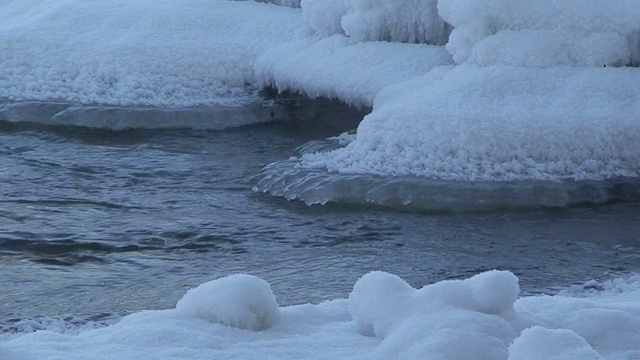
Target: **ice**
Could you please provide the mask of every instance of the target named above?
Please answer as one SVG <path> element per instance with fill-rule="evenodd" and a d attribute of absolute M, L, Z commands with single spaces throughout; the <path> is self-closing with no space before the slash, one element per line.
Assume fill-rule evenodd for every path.
<path fill-rule="evenodd" d="M 298 8 L 300 5 L 301 0 L 256 0 L 259 2 L 267 3 L 271 3 L 276 5 L 283 6 Z"/>
<path fill-rule="evenodd" d="M 279 314 L 277 301 L 268 283 L 254 276 L 236 274 L 206 283 L 188 291 L 182 299 L 177 302 L 176 309 L 181 312 L 193 317 L 237 328 L 258 331 L 270 328 L 277 322 Z"/>
<path fill-rule="evenodd" d="M 134 360 L 142 357 L 158 359 L 368 359 L 416 359 L 420 358 L 450 360 L 486 359 L 497 360 L 560 359 L 604 359 L 608 360 L 631 359 L 640 357 L 640 302 L 640 278 L 633 276 L 604 282 L 602 291 L 549 296 L 520 297 L 517 277 L 508 271 L 492 270 L 466 279 L 442 281 L 416 289 L 397 276 L 382 272 L 370 272 L 357 281 L 348 299 L 339 299 L 322 303 L 278 307 L 267 283 L 256 277 L 239 274 L 209 282 L 187 292 L 175 309 L 139 312 L 125 317 L 117 323 L 94 329 L 89 326 L 72 332 L 62 331 L 57 323 L 47 329 L 0 339 L 0 352 L 3 360 L 104 359 Z M 247 310 L 257 308 L 279 313 L 278 320 L 265 327 L 241 329 L 237 319 L 249 320 L 245 324 L 256 324 Z"/>
<path fill-rule="evenodd" d="M 0 103 L 0 121 L 42 124 L 54 126 L 73 126 L 113 130 L 136 129 L 175 129 L 180 128 L 213 130 L 224 129 L 277 120 L 285 121 L 289 118 L 283 107 L 270 101 L 264 101 L 248 102 L 242 106 L 226 106 L 222 105 L 172 108 L 165 107 L 113 106 L 82 105 L 59 102 L 20 101 Z"/>
<path fill-rule="evenodd" d="M 366 205 L 372 204 L 405 210 L 435 212 L 488 211 L 504 209 L 562 208 L 587 204 L 599 204 L 624 201 L 638 201 L 640 197 L 640 178 L 614 178 L 603 180 L 565 181 L 457 181 L 437 180 L 416 176 L 379 176 L 368 174 L 349 174 L 331 173 L 321 168 L 312 168 L 301 166 L 298 156 L 290 159 L 270 164 L 252 178 L 255 190 L 286 198 L 290 200 L 300 200 L 307 204 L 346 203 Z M 316 141 L 299 148 L 303 151 L 328 151 L 341 148 L 337 139 L 323 142 Z"/>

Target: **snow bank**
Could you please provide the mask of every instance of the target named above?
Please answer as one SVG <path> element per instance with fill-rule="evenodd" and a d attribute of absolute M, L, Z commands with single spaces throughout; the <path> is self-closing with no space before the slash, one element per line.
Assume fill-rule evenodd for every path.
<path fill-rule="evenodd" d="M 326 153 L 303 155 L 299 168 L 322 169 L 343 175 L 413 176 L 439 181 L 598 181 L 606 179 L 639 177 L 640 164 L 640 98 L 639 93 L 640 73 L 634 68 L 611 68 L 612 66 L 637 65 L 640 52 L 640 9 L 634 0 L 607 3 L 588 1 L 577 8 L 572 1 L 548 1 L 536 2 L 497 0 L 476 1 L 442 0 L 438 3 L 439 16 L 455 27 L 446 47 L 460 65 L 435 69 L 428 74 L 388 86 L 379 91 L 373 103 L 373 112 L 360 124 L 355 141 L 345 148 Z M 354 5 L 347 2 L 311 2 L 303 4 L 303 12 L 313 28 L 324 34 L 340 32 L 350 35 L 344 24 Z M 305 179 L 305 189 L 325 186 L 334 179 L 329 176 L 322 180 Z M 399 15 L 402 11 L 376 3 L 375 10 L 390 16 Z M 353 39 L 372 39 L 358 35 L 354 30 Z M 292 193 L 290 197 L 301 198 L 303 193 Z"/>
<path fill-rule="evenodd" d="M 250 179 L 255 191 L 266 192 L 272 195 L 305 202 L 307 205 L 332 203 L 347 203 L 363 205 L 375 204 L 403 210 L 432 212 L 491 211 L 498 209 L 522 209 L 561 208 L 587 204 L 601 204 L 620 201 L 627 202 L 640 200 L 640 177 L 621 177 L 599 180 L 563 181 L 537 180 L 488 181 L 438 180 L 422 176 L 382 176 L 366 173 L 356 174 L 329 172 L 324 169 L 301 166 L 299 158 L 293 157 L 290 159 L 273 163 L 266 166 Z M 345 146 L 332 139 L 324 141 L 315 141 L 299 148 L 303 156 L 308 153 L 333 151 Z M 322 154 L 315 154 L 312 158 L 322 158 Z"/>
<path fill-rule="evenodd" d="M 195 0 L 172 2 L 118 0 L 107 3 L 96 1 L 9 0 L 0 4 L 0 97 L 3 102 L 56 102 L 109 105 L 119 111 L 119 107 L 191 108 L 242 105 L 260 106 L 254 91 L 263 86 L 340 99 L 354 105 L 373 106 L 373 112 L 359 125 L 356 140 L 343 149 L 321 154 L 305 154 L 297 166 L 343 175 L 409 176 L 438 181 L 599 181 L 604 179 L 633 178 L 640 176 L 640 73 L 634 68 L 617 66 L 640 64 L 640 9 L 634 0 L 607 2 L 589 0 L 576 7 L 574 1 L 439 0 L 303 0 L 299 9 L 247 1 Z M 74 109 L 49 117 L 49 123 L 83 124 L 97 112 Z M 274 119 L 269 109 L 241 120 L 231 115 L 219 122 L 244 124 Z M 305 181 L 306 189 L 332 182 L 330 178 Z M 6 120 L 16 114 L 10 110 L 0 108 L 0 118 Z M 296 5 L 295 1 L 273 1 L 281 5 Z M 447 22 L 456 27 L 449 39 Z"/>
<path fill-rule="evenodd" d="M 358 41 L 388 41 L 418 43 L 445 44 L 449 33 L 450 29 L 438 15 L 437 7 L 437 0 L 302 0 L 301 4 L 304 18 L 312 29 L 323 35 L 344 34 Z"/>
<path fill-rule="evenodd" d="M 217 0 L 187 0 L 178 2 L 146 0 L 133 2 L 124 0 L 104 1 L 7 0 L 0 3 L 0 100 L 23 101 L 61 101 L 74 103 L 125 106 L 184 107 L 194 106 L 241 105 L 255 100 L 256 94 L 252 95 L 253 64 L 259 53 L 307 34 L 299 10 L 246 1 L 236 2 Z"/>
<path fill-rule="evenodd" d="M 640 278 L 633 277 L 600 284 L 603 291 L 568 295 L 519 297 L 518 280 L 511 272 L 489 271 L 464 280 L 443 281 L 416 289 L 396 276 L 381 272 L 366 273 L 354 286 L 348 300 L 336 300 L 315 305 L 309 304 L 278 308 L 265 281 L 245 275 L 235 275 L 202 285 L 188 292 L 174 310 L 146 311 L 125 317 L 119 323 L 96 329 L 83 328 L 75 332 L 57 333 L 57 327 L 0 340 L 0 350 L 3 360 L 110 359 L 132 360 L 143 357 L 159 359 L 340 359 L 417 359 L 421 358 L 451 360 L 485 359 L 500 360 L 555 359 L 569 360 L 613 359 L 634 359 L 640 357 Z M 229 319 L 252 303 L 279 311 L 279 321 L 258 332 L 218 324 L 221 317 Z M 188 311 L 197 311 L 199 318 L 194 318 Z M 213 318 L 215 323 L 200 320 Z"/>
<path fill-rule="evenodd" d="M 302 166 L 319 167 L 345 174 L 412 175 L 435 179 L 483 181 L 527 180 L 599 180 L 607 178 L 639 176 L 640 162 L 640 86 L 640 72 L 632 68 L 566 68 L 532 69 L 502 66 L 482 67 L 466 64 L 450 68 L 438 68 L 421 77 L 385 88 L 376 99 L 373 112 L 365 118 L 358 128 L 356 140 L 344 148 L 328 153 L 304 155 L 302 159 Z"/>
<path fill-rule="evenodd" d="M 176 309 L 190 316 L 233 327 L 258 331 L 264 330 L 273 326 L 278 318 L 278 304 L 269 284 L 263 280 L 254 276 L 238 274 L 208 282 L 188 291 L 177 303 Z"/>
<path fill-rule="evenodd" d="M 257 59 L 255 69 L 258 86 L 272 86 L 282 91 L 288 90 L 301 93 L 313 98 L 320 97 L 337 98 L 356 106 L 371 106 L 378 93 L 387 86 L 425 74 L 438 66 L 452 64 L 451 57 L 443 47 L 414 44 L 406 44 L 383 42 L 359 42 L 341 35 L 334 35 L 327 38 L 311 41 L 307 39 L 289 43 L 266 52 Z"/>
<path fill-rule="evenodd" d="M 533 67 L 570 66 L 621 66 L 629 64 L 640 65 L 640 9 L 636 0 L 623 0 L 612 2 L 593 0 L 581 1 L 578 7 L 574 1 L 558 1 L 550 0 L 534 1 L 486 0 L 477 1 L 455 0 L 440 0 L 438 4 L 439 15 L 455 27 L 447 47 L 458 63 L 469 61 L 482 65 L 505 64 Z"/>
<path fill-rule="evenodd" d="M 603 359 L 584 339 L 571 330 L 565 329 L 552 330 L 538 326 L 534 326 L 522 332 L 521 336 L 509 347 L 510 356 L 508 360 L 536 360 L 540 359 L 551 360 L 599 360 Z"/>

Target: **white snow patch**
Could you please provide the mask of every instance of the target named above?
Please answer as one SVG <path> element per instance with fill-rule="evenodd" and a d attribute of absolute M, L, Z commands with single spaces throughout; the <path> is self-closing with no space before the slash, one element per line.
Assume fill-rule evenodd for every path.
<path fill-rule="evenodd" d="M 368 42 L 360 43 L 342 35 L 334 35 L 327 38 L 298 40 L 275 48 L 262 54 L 256 61 L 255 71 L 259 86 L 274 86 L 280 91 L 288 90 L 302 93 L 313 98 L 318 97 L 337 98 L 356 106 L 371 106 L 378 93 L 387 86 L 413 78 L 427 73 L 437 66 L 452 64 L 451 57 L 443 47 L 420 44 L 407 44 L 383 42 Z"/>
<path fill-rule="evenodd" d="M 311 28 L 322 35 L 344 34 L 358 41 L 387 41 L 437 44 L 442 45 L 446 43 L 450 29 L 438 15 L 437 6 L 437 0 L 302 0 L 303 16 Z"/>
<path fill-rule="evenodd" d="M 551 330 L 539 326 L 535 326 L 522 332 L 520 336 L 509 348 L 509 360 L 537 360 L 541 359 L 550 360 L 601 360 L 603 359 L 584 339 L 571 330 L 565 329 Z"/>
<path fill-rule="evenodd" d="M 240 274 L 236 274 L 208 282 L 190 290 L 177 302 L 176 309 L 190 316 L 216 323 L 238 328 L 259 331 L 272 327 L 278 319 L 278 304 L 269 284 L 265 281 L 254 276 Z"/>
<path fill-rule="evenodd" d="M 492 0 L 469 1 L 465 0 L 439 0 L 438 5 L 439 15 L 455 27 L 446 46 L 458 63 L 469 61 L 483 65 L 496 64 L 543 67 L 556 66 L 618 66 L 633 63 L 640 65 L 638 33 L 640 29 L 640 8 L 636 0 L 621 0 L 610 2 L 587 0 L 578 3 L 568 0 L 559 1 L 551 0 L 530 1 Z"/>
<path fill-rule="evenodd" d="M 152 0 L 132 1 L 36 0 L 7 0 L 0 3 L 0 99 L 15 101 L 61 101 L 77 103 L 129 106 L 182 107 L 188 106 L 239 105 L 255 100 L 253 84 L 253 65 L 258 54 L 277 45 L 305 35 L 306 31 L 299 10 L 246 1 L 238 2 L 215 0 L 158 1 Z"/>
<path fill-rule="evenodd" d="M 356 283 L 348 300 L 341 299 L 315 305 L 307 304 L 280 308 L 279 321 L 262 331 L 248 331 L 229 326 L 222 326 L 200 319 L 235 319 L 257 295 L 257 302 L 272 309 L 277 306 L 273 300 L 267 283 L 249 275 L 236 275 L 205 284 L 187 293 L 176 309 L 140 312 L 126 317 L 116 324 L 97 329 L 81 330 L 77 333 L 60 333 L 44 330 L 0 340 L 0 352 L 3 360 L 108 359 L 132 360 L 142 358 L 167 359 L 313 359 L 414 359 L 467 360 L 471 359 L 516 360 L 542 359 L 583 360 L 603 359 L 610 360 L 640 358 L 640 291 L 639 278 L 620 279 L 603 284 L 604 291 L 583 293 L 578 296 L 549 296 L 519 297 L 518 279 L 507 271 L 489 271 L 465 280 L 444 281 L 415 289 L 396 276 L 381 272 L 368 273 Z M 185 315 L 185 309 L 196 312 L 198 318 Z"/>
<path fill-rule="evenodd" d="M 423 76 L 385 88 L 374 101 L 374 111 L 361 122 L 355 140 L 346 147 L 329 153 L 309 154 L 302 157 L 302 166 L 323 168 L 344 174 L 412 175 L 443 180 L 497 181 L 514 180 L 597 180 L 616 177 L 635 177 L 640 175 L 640 121 L 640 72 L 633 68 L 563 68 L 533 69 L 504 66 L 480 67 L 468 64 L 438 68 Z"/>

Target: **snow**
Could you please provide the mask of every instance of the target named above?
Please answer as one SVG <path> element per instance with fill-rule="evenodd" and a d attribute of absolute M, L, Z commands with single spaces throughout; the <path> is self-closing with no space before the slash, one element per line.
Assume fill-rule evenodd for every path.
<path fill-rule="evenodd" d="M 125 106 L 184 107 L 193 106 L 240 105 L 257 100 L 250 85 L 253 81 L 253 63 L 260 52 L 306 34 L 299 10 L 252 2 L 234 2 L 215 0 L 156 1 L 152 0 L 135 1 L 117 0 L 107 2 L 86 0 L 8 0 L 0 2 L 0 76 L 0 99 L 15 101 L 59 101 L 75 103 Z"/>
<path fill-rule="evenodd" d="M 552 330 L 538 326 L 534 326 L 524 331 L 521 335 L 510 347 L 510 355 L 509 360 L 535 360 L 539 359 L 558 360 L 599 360 L 603 359 L 584 339 L 571 330 L 565 329 Z"/>
<path fill-rule="evenodd" d="M 413 359 L 420 358 L 458 360 L 478 359 L 513 360 L 544 359 L 631 359 L 640 357 L 640 302 L 640 280 L 637 276 L 612 280 L 602 283 L 602 290 L 551 296 L 519 296 L 518 278 L 510 272 L 493 270 L 462 280 L 446 280 L 416 289 L 397 276 L 381 272 L 370 272 L 357 281 L 348 299 L 338 299 L 322 303 L 278 307 L 267 283 L 253 276 L 239 274 L 215 280 L 188 291 L 174 309 L 140 312 L 125 317 L 118 323 L 95 329 L 85 325 L 74 331 L 63 331 L 57 326 L 0 340 L 0 350 L 3 360 L 58 359 L 185 359 Z M 237 326 L 250 308 L 277 310 L 280 317 L 269 326 L 256 328 Z M 247 324 L 256 319 L 249 314 Z"/>
<path fill-rule="evenodd" d="M 439 15 L 454 27 L 447 48 L 459 63 L 467 61 L 478 62 L 479 53 L 486 54 L 496 52 L 496 57 L 516 65 L 527 66 L 531 56 L 535 56 L 540 63 L 535 66 L 550 66 L 623 65 L 633 63 L 638 64 L 640 60 L 640 43 L 638 36 L 640 29 L 640 9 L 635 0 L 621 0 L 613 2 L 604 2 L 596 0 L 580 1 L 579 6 L 573 1 L 544 0 L 532 2 L 527 1 L 493 0 L 470 1 L 462 0 L 440 0 L 438 4 Z"/>
<path fill-rule="evenodd" d="M 348 36 L 358 41 L 388 41 L 416 43 L 445 44 L 449 33 L 449 28 L 438 15 L 436 0 L 302 0 L 303 16 L 311 28 L 320 34 L 327 35 L 340 33 Z"/>
<path fill-rule="evenodd" d="M 359 126 L 355 140 L 341 150 L 305 155 L 295 164 L 300 168 L 322 170 L 327 174 L 419 177 L 433 181 L 483 182 L 532 181 L 569 182 L 639 177 L 640 163 L 640 71 L 627 65 L 640 65 L 640 9 L 634 0 L 607 2 L 589 0 L 576 7 L 574 1 L 448 0 L 318 0 L 253 2 L 213 0 L 110 2 L 91 1 L 11 0 L 0 4 L 0 98 L 16 103 L 60 102 L 94 106 L 177 108 L 227 107 L 217 113 L 236 114 L 217 121 L 216 128 L 274 120 L 270 108 L 240 120 L 244 113 L 231 111 L 227 108 L 247 104 L 260 108 L 257 90 L 269 86 L 317 97 L 337 98 L 355 106 L 370 106 L 374 109 Z M 41 122 L 85 125 L 98 112 L 82 109 L 57 113 Z M 24 121 L 20 114 L 2 107 L 0 116 L 11 121 Z M 130 126 L 157 127 L 145 119 Z M 332 178 L 318 178 L 316 184 L 327 184 Z M 595 196 L 600 203 L 616 196 Z M 127 128 L 118 119 L 114 128 Z"/>
<path fill-rule="evenodd" d="M 379 92 L 390 85 L 408 80 L 427 73 L 436 67 L 453 63 L 451 57 L 442 46 L 436 46 L 420 44 L 405 44 L 386 42 L 359 42 L 341 35 L 335 35 L 312 42 L 305 40 L 295 41 L 263 53 L 256 61 L 255 72 L 259 86 L 272 86 L 282 91 L 292 91 L 302 93 L 313 98 L 322 97 L 337 98 L 352 105 L 363 106 L 371 106 Z"/>
<path fill-rule="evenodd" d="M 275 296 L 272 292 L 269 284 L 263 280 L 253 276 L 241 274 L 237 274 L 205 283 L 188 291 L 182 299 L 176 305 L 177 310 L 195 318 L 203 319 L 212 322 L 242 329 L 247 329 L 257 331 L 264 330 L 273 326 L 278 318 L 278 306 Z"/>
<path fill-rule="evenodd" d="M 411 175 L 436 179 L 463 181 L 548 180 L 598 180 L 623 176 L 634 177 L 640 174 L 640 123 L 637 118 L 640 114 L 640 72 L 634 68 L 560 68 L 538 69 L 504 66 L 480 67 L 471 63 L 457 66 L 438 68 L 421 77 L 387 87 L 375 99 L 373 112 L 365 118 L 358 128 L 356 140 L 344 148 L 328 153 L 304 155 L 302 159 L 305 166 L 326 168 L 330 171 L 348 174 Z"/>

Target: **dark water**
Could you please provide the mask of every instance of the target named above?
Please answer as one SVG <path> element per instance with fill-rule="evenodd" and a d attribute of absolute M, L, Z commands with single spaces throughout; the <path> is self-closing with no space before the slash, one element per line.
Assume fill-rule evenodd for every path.
<path fill-rule="evenodd" d="M 45 315 L 118 313 L 174 306 L 187 289 L 214 278 L 238 272 L 255 274 L 270 282 L 281 304 L 312 302 L 346 296 L 357 279 L 369 270 L 385 270 L 399 275 L 417 287 L 440 280 L 467 277 L 486 269 L 509 269 L 518 275 L 525 293 L 549 292 L 591 279 L 640 272 L 640 205 L 632 203 L 538 211 L 463 213 L 413 213 L 374 207 L 343 205 L 308 206 L 252 191 L 248 179 L 267 164 L 290 157 L 293 149 L 309 141 L 336 134 L 343 130 L 300 123 L 271 123 L 219 131 L 189 130 L 155 130 L 109 131 L 4 123 L 0 124 L 0 321 Z"/>

